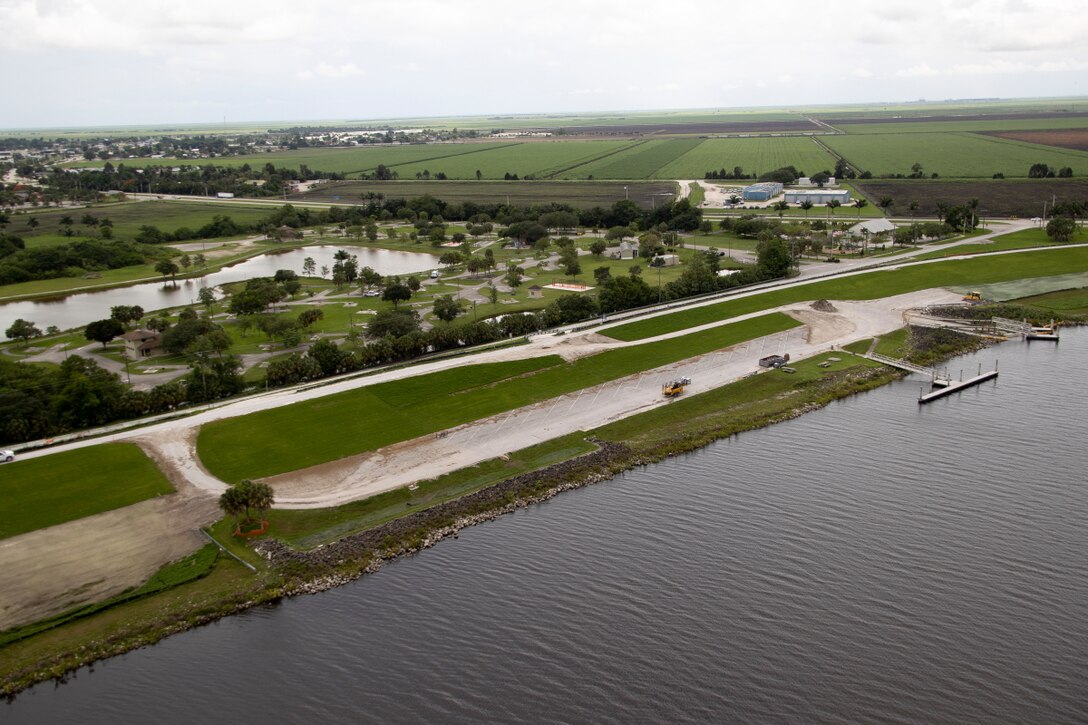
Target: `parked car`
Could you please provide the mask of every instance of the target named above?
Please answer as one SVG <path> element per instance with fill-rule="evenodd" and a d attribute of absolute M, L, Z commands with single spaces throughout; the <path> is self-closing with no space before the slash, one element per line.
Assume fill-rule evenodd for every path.
<path fill-rule="evenodd" d="M 377 290 L 368 290 L 363 293 L 363 297 L 380 297 L 382 293 Z"/>
<path fill-rule="evenodd" d="M 437 270 L 432 270 L 430 274 L 430 278 L 433 279 L 438 279 L 440 276 L 440 272 Z"/>
<path fill-rule="evenodd" d="M 14 451 L 10 450 L 0 450 L 0 462 L 9 462 L 14 461 L 15 455 Z"/>

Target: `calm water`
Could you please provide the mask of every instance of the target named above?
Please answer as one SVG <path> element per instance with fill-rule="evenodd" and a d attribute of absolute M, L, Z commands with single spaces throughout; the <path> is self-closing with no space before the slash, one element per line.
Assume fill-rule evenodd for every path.
<path fill-rule="evenodd" d="M 358 247 L 343 247 L 323 245 L 305 247 L 275 254 L 261 255 L 203 277 L 180 280 L 176 283 L 152 282 L 88 293 L 75 294 L 50 300 L 20 301 L 0 305 L 0 330 L 7 329 L 14 320 L 20 318 L 32 321 L 43 331 L 52 324 L 64 329 L 74 328 L 95 320 L 109 317 L 111 307 L 118 305 L 139 305 L 147 311 L 191 303 L 196 299 L 199 289 L 261 276 L 270 276 L 280 269 L 289 269 L 301 274 L 305 257 L 313 257 L 319 273 L 322 266 L 332 266 L 334 252 L 342 248 L 357 256 L 360 267 L 369 266 L 384 275 L 404 275 L 422 272 L 438 267 L 437 257 L 431 254 Z"/>
<path fill-rule="evenodd" d="M 916 405 L 918 382 L 897 383 L 767 430 L 752 432 L 474 528 L 349 586 L 246 613 L 79 672 L 67 685 L 42 684 L 0 711 L 4 723 L 231 722 L 724 722 L 1082 723 L 1088 720 L 1088 497 L 1083 447 L 1088 435 L 1083 382 L 1088 376 L 1088 331 L 1066 332 L 1060 345 L 1014 342 L 948 366 L 970 372 L 1000 356 L 1000 380 L 923 408 Z"/>

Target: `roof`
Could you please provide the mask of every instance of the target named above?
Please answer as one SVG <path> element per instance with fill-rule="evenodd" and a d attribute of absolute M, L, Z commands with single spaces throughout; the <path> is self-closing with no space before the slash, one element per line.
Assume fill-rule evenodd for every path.
<path fill-rule="evenodd" d="M 876 234 L 893 231 L 897 228 L 891 221 L 885 218 L 877 218 L 864 221 L 856 224 L 849 228 L 849 232 L 853 234 L 861 234 L 867 231 L 871 234 Z"/>
<path fill-rule="evenodd" d="M 845 189 L 839 189 L 826 188 L 822 189 L 790 189 L 785 193 L 793 195 L 812 196 L 837 195 L 849 195 L 849 190 Z"/>
<path fill-rule="evenodd" d="M 125 340 L 134 340 L 141 341 L 153 338 L 161 338 L 161 333 L 143 329 L 137 329 L 123 334 L 122 337 Z"/>

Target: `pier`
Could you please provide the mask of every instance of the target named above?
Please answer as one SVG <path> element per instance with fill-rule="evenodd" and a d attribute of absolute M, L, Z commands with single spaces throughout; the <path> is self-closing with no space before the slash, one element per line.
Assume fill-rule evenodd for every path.
<path fill-rule="evenodd" d="M 950 385 L 951 381 L 946 372 L 944 376 L 938 373 L 936 369 L 917 365 L 904 360 L 893 358 L 877 353 L 868 353 L 861 356 L 883 364 L 910 372 L 930 376 L 933 387 L 946 387 Z"/>
<path fill-rule="evenodd" d="M 979 366 L 979 373 L 975 376 L 967 380 L 962 380 L 962 372 L 960 382 L 949 382 L 941 387 L 933 386 L 937 388 L 928 393 L 921 392 L 919 396 L 918 403 L 921 405 L 941 398 L 964 389 L 978 385 L 988 380 L 995 379 L 998 375 L 998 371 L 996 365 L 994 370 L 986 372 L 981 372 L 981 363 Z"/>

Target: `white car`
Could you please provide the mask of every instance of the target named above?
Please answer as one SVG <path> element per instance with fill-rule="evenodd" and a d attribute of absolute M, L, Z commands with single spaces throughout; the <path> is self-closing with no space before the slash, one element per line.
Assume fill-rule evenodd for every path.
<path fill-rule="evenodd" d="M 10 462 L 14 460 L 15 456 L 14 451 L 10 450 L 0 450 L 0 461 L 5 462 Z"/>

